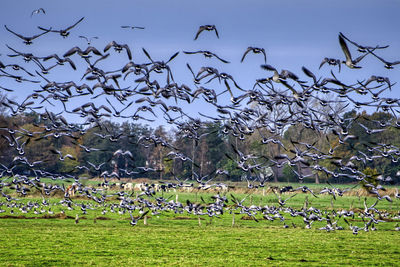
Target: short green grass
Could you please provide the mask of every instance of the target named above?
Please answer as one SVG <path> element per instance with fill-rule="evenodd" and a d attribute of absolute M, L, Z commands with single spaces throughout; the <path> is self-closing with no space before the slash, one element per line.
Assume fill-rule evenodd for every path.
<path fill-rule="evenodd" d="M 198 266 L 276 266 L 293 265 L 316 266 L 328 265 L 333 266 L 345 265 L 362 266 L 383 265 L 396 266 L 400 257 L 400 232 L 393 230 L 398 220 L 378 224 L 376 232 L 363 232 L 355 236 L 341 218 L 337 223 L 347 229 L 340 231 L 329 232 L 318 230 L 326 222 L 315 222 L 312 229 L 305 229 L 301 218 L 285 214 L 286 222 L 291 228 L 283 229 L 283 223 L 278 220 L 270 222 L 258 216 L 259 222 L 252 220 L 242 220 L 246 217 L 241 214 L 235 214 L 235 224 L 232 228 L 232 214 L 226 213 L 219 218 L 202 217 L 199 224 L 198 217 L 186 213 L 178 214 L 167 212 L 157 215 L 150 215 L 146 226 L 141 220 L 134 228 L 129 224 L 130 218 L 129 214 L 109 213 L 102 215 L 101 208 L 90 210 L 85 216 L 77 206 L 72 212 L 56 204 L 60 199 L 52 199 L 51 208 L 56 215 L 63 209 L 66 215 L 74 218 L 77 213 L 81 219 L 77 225 L 73 219 L 26 219 L 4 218 L 0 219 L 0 266 L 53 266 L 66 265 L 133 266 L 163 265 Z M 331 206 L 331 196 L 320 195 L 317 199 L 310 194 L 300 193 L 286 203 L 289 207 L 302 208 L 307 198 L 309 205 L 323 210 L 362 209 L 364 199 L 353 196 L 339 197 Z M 265 196 L 257 193 L 252 195 L 233 193 L 239 199 L 246 197 L 245 204 L 277 206 L 277 198 L 273 193 Z M 213 193 L 178 193 L 178 200 L 184 204 L 187 200 L 194 202 L 211 202 Z M 400 200 L 392 202 L 380 201 L 376 207 L 398 215 Z M 15 216 L 34 217 L 41 217 L 44 215 L 24 214 L 14 207 Z M 357 216 L 354 221 L 348 218 L 354 225 L 362 226 L 363 222 Z M 0 214 L 3 217 L 10 214 L 10 209 L 3 206 L 5 212 Z M 175 193 L 165 193 L 164 196 L 175 200 Z M 367 198 L 367 205 L 375 203 L 376 198 Z M 37 198 L 26 198 L 21 201 L 42 201 Z M 83 199 L 73 199 L 77 203 L 88 202 Z M 229 206 L 233 204 L 228 192 Z M 103 221 L 100 216 L 110 218 Z M 281 195 L 284 199 L 290 195 Z"/>
<path fill-rule="evenodd" d="M 347 265 L 362 266 L 383 265 L 396 266 L 400 257 L 400 233 L 388 230 L 364 233 L 354 236 L 348 231 L 339 231 L 328 233 L 323 231 L 294 228 L 288 229 L 263 223 L 232 227 L 217 225 L 198 226 L 196 221 L 183 221 L 170 219 L 165 225 L 163 220 L 150 218 L 148 226 L 140 224 L 132 228 L 126 220 L 97 221 L 83 220 L 76 226 L 72 220 L 59 220 L 55 219 L 43 220 L 26 220 L 4 219 L 0 220 L 0 265 L 26 265 L 37 266 L 60 265 L 142 266 L 153 265 L 237 266 L 294 265 L 317 266 L 326 265 Z"/>

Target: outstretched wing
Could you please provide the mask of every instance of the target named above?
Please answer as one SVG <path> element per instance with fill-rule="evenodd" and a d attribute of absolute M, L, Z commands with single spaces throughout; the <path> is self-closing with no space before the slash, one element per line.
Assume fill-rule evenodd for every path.
<path fill-rule="evenodd" d="M 212 54 L 212 55 L 224 63 L 230 63 L 230 62 L 221 58 L 217 55 L 213 53 Z"/>
<path fill-rule="evenodd" d="M 244 53 L 242 57 L 241 62 L 243 62 L 247 54 L 251 51 L 252 51 L 252 48 L 250 47 L 248 47 L 246 51 Z"/>
<path fill-rule="evenodd" d="M 348 61 L 352 62 L 351 54 L 346 43 L 344 39 L 340 34 L 339 36 L 339 42 L 343 52 L 344 52 L 346 59 L 346 61 Z"/>
<path fill-rule="evenodd" d="M 197 39 L 201 32 L 202 32 L 206 29 L 205 28 L 204 26 L 200 26 L 198 31 L 197 32 L 195 37 L 194 40 L 198 40 Z"/>
<path fill-rule="evenodd" d="M 25 40 L 26 38 L 20 34 L 17 33 L 11 30 L 5 25 L 4 26 L 6 29 L 8 31 L 20 38 Z"/>
<path fill-rule="evenodd" d="M 67 31 L 71 29 L 81 22 L 82 20 L 83 22 L 84 17 L 83 17 L 80 19 L 74 24 L 65 29 L 65 31 Z"/>

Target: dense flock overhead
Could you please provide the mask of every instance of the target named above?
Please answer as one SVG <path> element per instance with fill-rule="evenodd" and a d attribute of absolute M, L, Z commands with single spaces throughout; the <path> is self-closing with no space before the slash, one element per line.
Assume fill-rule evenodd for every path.
<path fill-rule="evenodd" d="M 336 224 L 339 218 L 354 217 L 354 211 L 322 211 L 305 204 L 301 209 L 289 208 L 285 202 L 297 194 L 285 196 L 286 192 L 304 193 L 316 198 L 321 194 L 330 194 L 334 200 L 350 189 L 340 189 L 333 185 L 339 178 L 345 178 L 356 184 L 362 184 L 367 192 L 376 197 L 376 202 L 370 206 L 364 201 L 365 209 L 358 214 L 365 223 L 363 229 L 348 223 L 354 234 L 361 230 L 373 230 L 390 215 L 374 208 L 379 201 L 399 201 L 400 196 L 398 192 L 392 197 L 383 190 L 385 184 L 398 178 L 384 174 L 368 174 L 363 168 L 371 161 L 384 159 L 396 164 L 400 156 L 400 148 L 390 143 L 366 143 L 368 154 L 351 146 L 359 137 L 348 132 L 351 125 L 358 125 L 369 135 L 379 135 L 389 130 L 397 134 L 400 127 L 399 112 L 399 99 L 386 96 L 394 90 L 395 83 L 388 78 L 374 75 L 348 83 L 338 78 L 343 68 L 359 69 L 367 57 L 373 59 L 387 69 L 394 69 L 400 61 L 390 61 L 382 57 L 381 52 L 390 46 L 360 44 L 342 33 L 337 36 L 342 53 L 333 58 L 325 57 L 318 68 L 332 68 L 329 77 L 320 77 L 305 66 L 297 74 L 285 69 L 280 70 L 269 63 L 266 49 L 249 46 L 239 57 L 243 63 L 250 56 L 259 57 L 265 76 L 255 80 L 253 88 L 244 88 L 229 74 L 210 65 L 194 70 L 189 60 L 201 55 L 229 65 L 232 61 L 207 50 L 177 52 L 168 56 L 166 61 L 153 58 L 147 48 L 137 49 L 147 58 L 146 62 L 137 62 L 129 45 L 113 40 L 103 47 L 93 46 L 91 42 L 102 37 L 81 35 L 79 25 L 86 22 L 83 16 L 64 28 L 52 26 L 38 26 L 35 35 L 27 36 L 19 33 L 10 25 L 3 25 L 10 38 L 19 38 L 22 44 L 18 48 L 7 45 L 8 53 L 0 57 L 0 82 L 16 80 L 15 87 L 0 87 L 3 97 L 0 104 L 4 111 L 14 117 L 27 113 L 35 113 L 38 119 L 35 125 L 41 131 L 32 131 L 18 125 L 0 126 L 1 140 L 14 149 L 14 155 L 0 164 L 1 212 L 18 209 L 23 213 L 33 212 L 37 213 L 52 212 L 48 199 L 55 193 L 61 193 L 62 199 L 58 204 L 70 209 L 79 209 L 84 213 L 89 209 L 99 209 L 104 213 L 117 211 L 130 213 L 132 226 L 149 212 L 156 214 L 168 211 L 204 216 L 217 217 L 226 212 L 246 214 L 256 220 L 281 220 L 286 228 L 284 213 L 302 217 L 306 228 L 311 228 L 313 221 L 326 221 L 327 225 L 321 229 L 329 231 L 344 229 Z M 271 178 L 267 170 L 289 166 L 301 183 L 305 178 L 317 174 L 326 176 L 329 184 L 321 192 L 314 192 L 306 186 L 297 187 L 272 188 L 279 205 L 263 206 L 246 206 L 232 194 L 226 196 L 227 185 L 213 180 L 219 176 L 230 176 L 229 171 L 218 168 L 206 175 L 197 175 L 197 161 L 160 136 L 152 134 L 133 137 L 109 130 L 105 122 L 116 118 L 137 122 L 150 122 L 161 119 L 176 128 L 178 133 L 196 145 L 208 134 L 206 124 L 210 121 L 219 125 L 218 133 L 232 141 L 226 155 L 242 173 L 250 191 L 266 187 Z M 112 193 L 111 189 L 117 178 L 119 184 L 136 175 L 165 171 L 148 163 L 143 166 L 126 165 L 125 169 L 108 170 L 113 158 L 105 158 L 100 161 L 76 165 L 72 170 L 90 170 L 102 179 L 99 187 L 83 185 L 80 175 L 70 171 L 51 172 L 42 167 L 42 161 L 33 161 L 25 153 L 25 147 L 40 140 L 65 138 L 85 153 L 100 153 L 101 148 L 87 147 L 78 141 L 86 135 L 93 135 L 114 143 L 122 139 L 150 150 L 158 146 L 168 149 L 167 157 L 175 161 L 190 162 L 192 169 L 191 177 L 175 177 L 175 181 L 139 185 L 140 192 L 136 195 L 126 188 Z M 45 35 L 58 34 L 67 42 L 71 42 L 72 32 L 87 42 L 87 47 L 71 45 L 70 49 L 61 54 L 50 50 L 45 56 L 29 53 L 37 40 Z M 182 203 L 162 197 L 156 192 L 187 188 L 218 191 L 211 203 Z M 282 136 L 291 125 L 299 125 L 324 138 L 328 132 L 336 136 L 327 149 L 300 139 L 291 139 L 291 149 L 281 142 Z M 281 152 L 273 157 L 243 147 L 239 144 L 254 134 L 259 134 L 267 151 L 271 146 Z M 183 84 L 174 78 L 174 58 L 185 56 L 189 62 L 184 67 L 192 79 L 192 84 Z M 387 114 L 388 119 L 365 122 L 365 118 L 356 113 L 352 116 L 344 117 L 345 111 L 370 109 Z M 193 31 L 194 41 L 205 36 L 223 38 L 215 25 L 203 25 Z M 124 147 L 117 147 L 111 154 L 130 160 L 136 155 Z M 51 153 L 61 161 L 73 161 L 74 156 L 59 149 L 51 149 Z M 60 69 L 75 80 L 54 80 L 50 78 L 52 72 Z M 344 146 L 352 148 L 352 157 L 340 158 L 334 153 Z M 23 196 L 40 191 L 43 202 L 23 201 Z M 188 105 L 201 102 L 203 109 L 194 115 L 184 110 Z M 109 69 L 107 61 L 116 56 L 121 57 L 119 69 Z M 119 30 L 149 30 L 141 26 L 120 26 Z M 47 15 L 43 7 L 31 12 L 31 17 Z M 139 209 L 142 215 L 138 218 L 131 213 Z M 25 98 L 21 100 L 21 92 L 29 92 Z M 58 183 L 42 182 L 49 178 Z M 18 93 L 19 101 L 12 98 Z M 88 132 L 88 128 L 97 130 Z"/>

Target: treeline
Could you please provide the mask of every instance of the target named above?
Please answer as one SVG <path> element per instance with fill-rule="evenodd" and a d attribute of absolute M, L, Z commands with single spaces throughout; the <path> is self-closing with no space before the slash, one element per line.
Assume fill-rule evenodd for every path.
<path fill-rule="evenodd" d="M 213 178 L 215 181 L 256 179 L 252 176 L 273 181 L 295 182 L 300 180 L 319 183 L 337 174 L 337 182 L 349 182 L 354 180 L 345 175 L 338 175 L 346 171 L 345 166 L 350 166 L 352 170 L 366 172 L 373 177 L 390 177 L 395 183 L 399 172 L 398 161 L 400 154 L 400 138 L 396 118 L 389 113 L 377 112 L 370 114 L 353 111 L 344 114 L 342 123 L 340 128 L 333 126 L 327 131 L 319 131 L 302 123 L 287 125 L 278 132 L 270 127 L 258 129 L 250 134 L 232 134 L 227 123 L 217 122 L 202 122 L 195 133 L 186 130 L 184 125 L 168 130 L 163 125 L 153 129 L 147 125 L 125 122 L 120 124 L 106 120 L 99 124 L 80 125 L 61 121 L 57 126 L 52 119 L 34 112 L 16 116 L 10 116 L 3 112 L 0 118 L 0 154 L 1 172 L 4 176 L 11 168 L 13 173 L 34 175 L 39 171 L 45 170 L 47 176 L 63 174 L 74 176 L 98 177 L 104 175 L 128 178 L 174 179 L 174 175 L 181 180 L 193 180 L 199 177 Z M 256 168 L 248 172 L 240 163 L 240 154 L 249 155 Z M 292 165 L 290 160 L 298 157 L 304 158 Z"/>

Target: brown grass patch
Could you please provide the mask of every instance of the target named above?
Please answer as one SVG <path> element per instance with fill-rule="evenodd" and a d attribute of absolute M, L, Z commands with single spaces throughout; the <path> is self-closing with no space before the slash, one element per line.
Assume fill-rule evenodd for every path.
<path fill-rule="evenodd" d="M 198 218 L 189 217 L 181 216 L 176 216 L 178 217 L 173 217 L 172 220 L 198 220 Z M 205 220 L 204 218 L 200 218 L 200 220 Z"/>
<path fill-rule="evenodd" d="M 97 217 L 94 219 L 99 220 L 113 220 L 111 218 L 105 217 L 99 216 L 101 217 Z"/>
<path fill-rule="evenodd" d="M 254 220 L 254 217 L 248 216 L 243 216 L 239 219 L 244 220 Z"/>
<path fill-rule="evenodd" d="M 26 217 L 28 216 L 20 215 L 8 215 L 0 216 L 0 219 L 75 219 L 74 217 L 65 215 L 66 214 L 59 213 L 58 214 L 52 215 L 46 214 L 42 216 Z M 80 219 L 86 219 L 86 217 L 82 216 L 84 217 L 80 217 Z"/>
<path fill-rule="evenodd" d="M 362 188 L 360 188 L 356 190 L 351 190 L 347 192 L 346 192 L 342 195 L 349 196 L 359 196 L 366 197 L 377 196 L 374 194 L 369 193 L 366 189 Z M 389 195 L 390 197 L 394 197 L 396 190 L 395 188 L 389 188 L 385 190 L 378 190 L 380 195 L 382 196 L 385 195 Z"/>
<path fill-rule="evenodd" d="M 138 178 L 131 181 L 132 182 L 136 184 L 139 183 L 148 183 L 146 184 L 158 183 L 158 180 L 151 180 L 147 178 Z"/>

